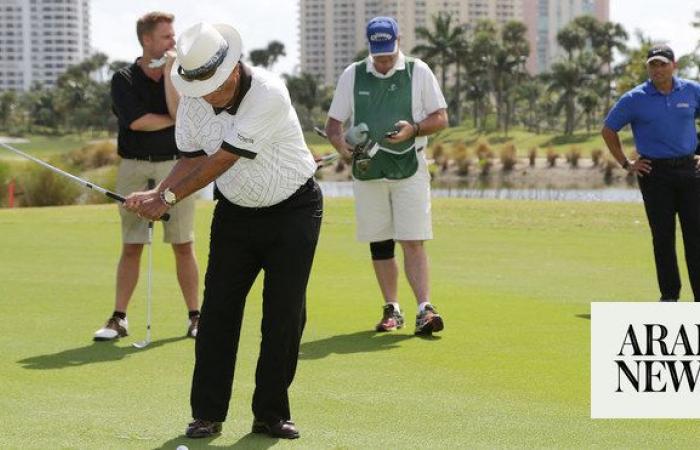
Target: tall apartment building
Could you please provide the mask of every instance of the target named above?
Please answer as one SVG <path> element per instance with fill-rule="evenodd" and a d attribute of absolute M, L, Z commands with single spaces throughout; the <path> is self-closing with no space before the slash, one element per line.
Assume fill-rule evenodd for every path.
<path fill-rule="evenodd" d="M 54 85 L 58 76 L 64 72 L 68 66 L 78 63 L 90 55 L 90 41 L 89 0 L 0 0 L 0 91 L 9 90 L 27 90 L 36 82 L 49 87 Z"/>
<path fill-rule="evenodd" d="M 319 77 L 325 84 L 333 85 L 344 68 L 353 61 L 356 54 L 366 48 L 365 25 L 373 16 L 384 15 L 395 17 L 399 24 L 401 35 L 401 47 L 409 52 L 416 44 L 415 28 L 420 27 L 431 27 L 431 17 L 441 12 L 451 13 L 460 24 L 467 26 L 481 19 L 489 19 L 501 24 L 510 20 L 524 21 L 529 29 L 528 38 L 532 52 L 527 64 L 531 72 L 546 70 L 558 53 L 556 34 L 558 30 L 576 16 L 583 14 L 593 14 L 601 20 L 608 20 L 609 0 L 299 0 L 300 10 L 300 30 L 301 70 Z"/>
<path fill-rule="evenodd" d="M 547 70 L 550 66 L 563 52 L 557 43 L 556 36 L 559 30 L 575 18 L 582 15 L 591 15 L 602 21 L 609 21 L 609 0 L 523 0 L 523 22 L 528 26 L 528 40 L 530 44 L 530 57 L 527 62 L 527 68 L 530 73 L 539 73 Z"/>
<path fill-rule="evenodd" d="M 301 65 L 302 71 L 310 73 L 320 78 L 325 84 L 334 84 L 344 68 L 352 62 L 357 53 L 367 48 L 365 33 L 365 25 L 372 17 L 383 15 L 395 17 L 399 24 L 401 35 L 401 48 L 409 50 L 416 45 L 415 28 L 420 27 L 430 27 L 432 17 L 440 12 L 452 13 L 459 23 L 464 24 L 472 23 L 480 19 L 488 18 L 500 23 L 522 17 L 522 0 L 300 0 L 300 31 Z"/>

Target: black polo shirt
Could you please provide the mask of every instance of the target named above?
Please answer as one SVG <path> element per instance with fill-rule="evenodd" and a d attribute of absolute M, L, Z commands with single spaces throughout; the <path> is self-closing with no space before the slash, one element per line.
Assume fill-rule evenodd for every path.
<path fill-rule="evenodd" d="M 174 126 L 155 131 L 135 131 L 128 128 L 131 123 L 148 113 L 168 115 L 163 76 L 158 82 L 147 77 L 137 62 L 116 72 L 112 78 L 111 87 L 112 109 L 118 120 L 119 125 L 118 144 L 118 154 L 123 158 L 131 159 L 153 157 L 159 159 L 164 159 L 168 156 L 178 154 L 174 133 Z"/>

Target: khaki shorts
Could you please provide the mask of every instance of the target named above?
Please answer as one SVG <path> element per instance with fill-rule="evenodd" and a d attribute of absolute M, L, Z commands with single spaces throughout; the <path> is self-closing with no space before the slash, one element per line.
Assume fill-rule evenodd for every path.
<path fill-rule="evenodd" d="M 423 153 L 418 153 L 419 166 L 417 172 L 411 177 L 401 180 L 378 180 L 362 181 L 354 180 L 353 185 L 357 226 L 357 240 L 363 242 L 376 242 L 390 239 L 399 240 L 428 240 L 433 239 L 431 213 L 430 178 Z"/>
<path fill-rule="evenodd" d="M 148 179 L 152 177 L 158 185 L 170 172 L 177 161 L 152 162 L 129 159 L 123 159 L 120 164 L 117 177 L 116 192 L 125 196 L 135 191 L 141 191 L 147 188 Z M 163 222 L 164 232 L 163 241 L 167 243 L 178 244 L 194 241 L 194 222 L 195 196 L 192 195 L 179 202 L 169 210 L 170 218 L 167 222 Z M 148 222 L 120 206 L 119 209 L 121 218 L 122 240 L 124 244 L 143 244 L 148 242 Z"/>

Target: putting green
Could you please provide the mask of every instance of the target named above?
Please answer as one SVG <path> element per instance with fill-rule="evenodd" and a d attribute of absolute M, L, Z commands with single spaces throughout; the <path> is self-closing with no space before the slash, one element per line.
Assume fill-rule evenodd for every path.
<path fill-rule="evenodd" d="M 190 416 L 188 398 L 193 358 L 193 340 L 185 339 L 186 313 L 175 280 L 172 252 L 160 242 L 154 249 L 153 344 L 141 351 L 130 346 L 145 334 L 145 276 L 137 289 L 129 314 L 131 336 L 116 343 L 92 343 L 91 336 L 111 312 L 116 261 L 119 255 L 119 223 L 114 205 L 0 210 L 0 308 L 2 315 L 0 374 L 0 448 L 172 449 L 183 443 L 191 448 L 355 448 L 634 447 L 696 447 L 696 423 L 670 420 L 591 420 L 589 408 L 589 302 L 595 300 L 643 300 L 657 297 L 649 233 L 641 204 L 511 202 L 440 199 L 433 201 L 436 240 L 428 244 L 431 261 L 432 299 L 445 319 L 446 330 L 432 340 L 413 337 L 411 326 L 388 335 L 369 332 L 380 316 L 380 298 L 365 245 L 355 243 L 352 200 L 329 198 L 308 297 L 309 316 L 298 373 L 291 392 L 293 415 L 303 435 L 299 441 L 279 442 L 248 433 L 251 422 L 250 404 L 259 339 L 260 282 L 249 296 L 229 417 L 219 438 L 194 442 L 181 437 Z M 197 214 L 197 254 L 204 273 L 212 203 L 201 202 Z M 403 275 L 399 295 L 410 322 L 415 307 Z"/>

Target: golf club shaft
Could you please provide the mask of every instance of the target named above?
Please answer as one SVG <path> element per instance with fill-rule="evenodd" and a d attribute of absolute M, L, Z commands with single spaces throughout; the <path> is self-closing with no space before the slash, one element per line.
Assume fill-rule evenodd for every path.
<path fill-rule="evenodd" d="M 126 199 L 122 196 L 69 173 L 49 164 L 42 160 L 32 156 L 5 143 L 0 142 L 0 145 L 13 152 L 42 166 L 83 186 L 101 193 L 109 198 L 124 204 Z M 169 214 L 165 213 L 160 219 L 164 221 L 169 220 Z"/>
<path fill-rule="evenodd" d="M 153 251 L 152 247 L 153 239 L 153 221 L 148 221 L 148 245 L 147 290 L 147 320 L 146 341 L 151 342 L 151 316 L 152 294 L 152 281 L 153 259 Z M 150 190 L 155 188 L 155 179 L 148 179 L 148 189 Z"/>

